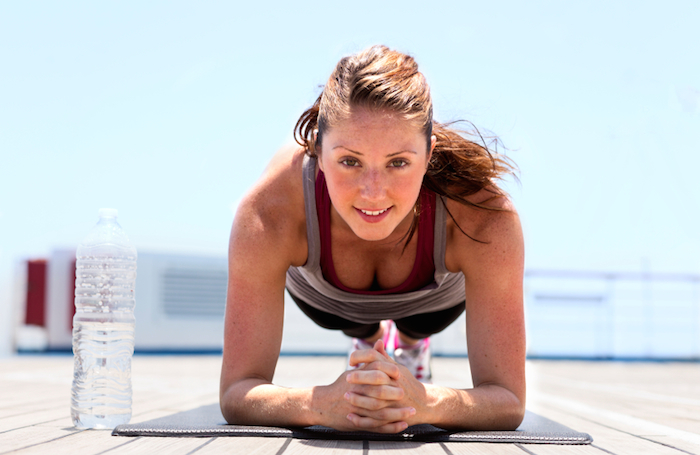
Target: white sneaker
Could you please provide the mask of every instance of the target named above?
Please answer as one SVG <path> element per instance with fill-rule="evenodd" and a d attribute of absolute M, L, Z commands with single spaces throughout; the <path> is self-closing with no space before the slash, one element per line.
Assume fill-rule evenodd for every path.
<path fill-rule="evenodd" d="M 402 346 L 399 340 L 397 333 L 394 343 L 396 347 L 394 351 L 394 358 L 396 362 L 406 367 L 414 376 L 418 380 L 423 383 L 432 383 L 430 363 L 431 358 L 430 345 L 430 338 L 426 338 L 421 340 L 416 344 L 412 346 Z"/>
<path fill-rule="evenodd" d="M 385 349 L 390 356 L 391 354 L 390 348 L 393 350 L 393 346 L 389 346 L 390 342 L 394 340 L 395 336 L 395 326 L 391 320 L 384 320 L 380 322 L 384 330 L 382 338 L 385 346 Z M 347 361 L 347 370 L 350 370 L 360 368 L 363 364 L 355 366 L 350 366 L 349 362 L 350 356 L 354 351 L 365 349 L 373 349 L 373 344 L 369 343 L 363 339 L 355 338 L 351 338 L 351 347 L 348 354 Z"/>

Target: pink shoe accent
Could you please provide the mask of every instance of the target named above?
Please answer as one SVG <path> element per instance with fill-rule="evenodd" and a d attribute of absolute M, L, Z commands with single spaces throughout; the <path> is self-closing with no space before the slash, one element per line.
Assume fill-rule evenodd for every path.
<path fill-rule="evenodd" d="M 431 383 L 431 376 L 430 361 L 431 357 L 430 348 L 430 338 L 419 340 L 415 345 L 406 345 L 401 342 L 397 331 L 395 339 L 396 348 L 394 352 L 394 357 L 397 362 L 407 368 L 415 378 L 424 383 Z"/>

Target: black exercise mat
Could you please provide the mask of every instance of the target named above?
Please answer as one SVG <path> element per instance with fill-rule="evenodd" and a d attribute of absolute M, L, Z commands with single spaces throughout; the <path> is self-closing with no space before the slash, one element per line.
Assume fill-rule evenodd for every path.
<path fill-rule="evenodd" d="M 577 432 L 563 425 L 528 411 L 522 424 L 514 431 L 475 431 L 459 432 L 449 431 L 429 425 L 415 425 L 398 434 L 381 434 L 366 432 L 344 432 L 321 426 L 298 428 L 228 425 L 222 415 L 218 404 L 214 404 L 136 424 L 125 424 L 117 426 L 112 434 L 118 436 L 202 437 L 245 436 L 282 437 L 304 439 L 329 439 L 393 441 L 440 442 L 488 442 L 554 444 L 589 444 L 593 441 L 589 434 Z"/>

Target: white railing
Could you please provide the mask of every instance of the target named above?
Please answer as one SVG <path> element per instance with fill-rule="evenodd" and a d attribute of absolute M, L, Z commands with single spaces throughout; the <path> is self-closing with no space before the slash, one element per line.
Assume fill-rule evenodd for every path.
<path fill-rule="evenodd" d="M 525 294 L 528 335 L 528 352 L 531 357 L 574 357 L 597 358 L 664 359 L 700 359 L 700 275 L 651 273 L 624 273 L 530 270 L 525 273 Z"/>

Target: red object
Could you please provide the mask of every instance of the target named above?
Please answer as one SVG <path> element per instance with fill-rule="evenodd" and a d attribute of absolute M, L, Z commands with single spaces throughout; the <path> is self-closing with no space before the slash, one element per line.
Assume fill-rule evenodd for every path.
<path fill-rule="evenodd" d="M 46 260 L 29 260 L 27 263 L 27 284 L 26 295 L 25 324 L 30 325 L 45 326 L 47 262 Z"/>

